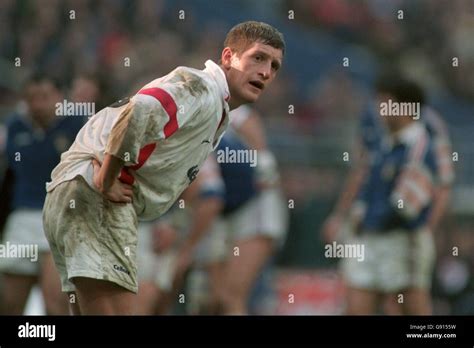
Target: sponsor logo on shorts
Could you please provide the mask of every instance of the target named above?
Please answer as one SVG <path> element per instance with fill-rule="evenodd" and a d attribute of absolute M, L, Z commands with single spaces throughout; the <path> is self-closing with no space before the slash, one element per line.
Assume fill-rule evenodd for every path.
<path fill-rule="evenodd" d="M 187 174 L 188 178 L 190 182 L 190 183 L 194 181 L 199 171 L 199 169 L 197 165 L 194 166 L 188 169 Z"/>
<path fill-rule="evenodd" d="M 120 265 L 113 265 L 113 268 L 116 270 L 127 274 L 130 275 L 130 273 L 127 269 Z"/>
<path fill-rule="evenodd" d="M 30 324 L 27 322 L 23 325 L 19 325 L 18 330 L 18 337 L 23 338 L 46 338 L 50 341 L 55 341 L 55 325 L 40 325 Z"/>
<path fill-rule="evenodd" d="M 29 258 L 31 262 L 36 262 L 38 259 L 38 244 L 12 244 L 8 241 L 4 244 L 0 244 L 0 258 Z"/>
<path fill-rule="evenodd" d="M 340 244 L 336 242 L 331 243 L 333 244 L 325 244 L 325 258 L 356 258 L 360 262 L 364 261 L 365 257 L 365 244 Z"/>

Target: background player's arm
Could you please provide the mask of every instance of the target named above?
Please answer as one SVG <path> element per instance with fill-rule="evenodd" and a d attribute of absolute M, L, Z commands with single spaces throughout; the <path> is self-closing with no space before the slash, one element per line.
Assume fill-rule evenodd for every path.
<path fill-rule="evenodd" d="M 345 218 L 349 216 L 349 212 L 354 201 L 359 191 L 367 173 L 367 155 L 365 150 L 360 145 L 359 154 L 359 161 L 350 171 L 344 183 L 338 200 L 332 213 L 323 225 L 322 230 L 324 241 L 331 242 L 337 239 L 337 235 L 342 226 Z"/>
<path fill-rule="evenodd" d="M 223 207 L 223 202 L 222 198 L 216 195 L 211 195 L 209 196 L 199 197 L 193 206 L 191 227 L 188 238 L 186 240 L 183 245 L 183 249 L 193 251 L 197 244 L 211 227 L 212 224 L 220 213 Z"/>
<path fill-rule="evenodd" d="M 279 181 L 279 176 L 276 159 L 272 152 L 268 148 L 264 127 L 259 113 L 253 110 L 245 117 L 243 121 L 238 123 L 235 127 L 236 130 L 250 148 L 257 150 L 257 164 L 256 168 L 257 184 L 260 189 L 264 189 L 273 187 L 277 185 Z"/>
<path fill-rule="evenodd" d="M 437 170 L 438 184 L 435 189 L 433 202 L 434 201 L 432 210 L 428 220 L 428 226 L 431 231 L 434 231 L 437 227 L 440 221 L 446 212 L 451 192 L 452 184 L 454 180 L 454 170 L 451 156 L 452 151 L 451 143 L 447 134 L 445 134 L 444 137 L 438 140 L 435 147 L 437 160 Z"/>
<path fill-rule="evenodd" d="M 428 222 L 428 226 L 431 231 L 434 231 L 437 227 L 440 221 L 446 212 L 451 193 L 451 186 L 444 185 L 435 189 L 434 198 L 434 203 Z"/>

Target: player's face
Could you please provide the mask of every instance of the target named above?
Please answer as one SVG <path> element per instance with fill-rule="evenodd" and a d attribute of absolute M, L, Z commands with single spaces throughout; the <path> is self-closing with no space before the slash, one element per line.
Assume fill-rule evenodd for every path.
<path fill-rule="evenodd" d="M 76 78 L 73 83 L 71 94 L 71 99 L 76 102 L 95 102 L 98 98 L 99 94 L 99 90 L 97 86 L 94 81 L 83 78 Z"/>
<path fill-rule="evenodd" d="M 29 111 L 31 116 L 34 119 L 41 121 L 50 118 L 55 112 L 55 104 L 60 101 L 60 93 L 56 89 L 52 83 L 46 81 L 30 84 L 27 88 L 25 98 L 28 105 Z"/>
<path fill-rule="evenodd" d="M 255 102 L 259 97 L 265 88 L 272 82 L 281 66 L 282 60 L 282 50 L 258 42 L 251 45 L 241 54 L 233 53 L 230 59 L 230 68 L 228 72 L 228 80 L 231 97 L 233 103 L 243 104 Z"/>

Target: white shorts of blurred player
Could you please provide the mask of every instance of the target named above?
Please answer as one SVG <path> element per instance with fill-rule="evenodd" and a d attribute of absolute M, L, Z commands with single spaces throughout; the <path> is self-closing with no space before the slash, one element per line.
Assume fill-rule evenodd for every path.
<path fill-rule="evenodd" d="M 44 233 L 43 228 L 42 211 L 35 209 L 20 209 L 11 213 L 6 223 L 3 244 L 5 252 L 0 258 L 0 272 L 20 275 L 37 276 L 40 272 L 41 258 L 43 253 L 50 252 L 50 248 Z M 18 251 L 28 249 L 29 253 L 37 255 L 21 255 L 22 253 L 18 252 L 17 256 L 13 257 L 7 257 L 14 254 L 6 251 L 15 247 Z"/>
<path fill-rule="evenodd" d="M 348 286 L 356 288 L 377 291 L 385 293 L 394 293 L 412 288 L 425 289 L 430 289 L 435 259 L 435 247 L 432 233 L 426 229 L 420 229 L 414 232 L 395 230 L 380 234 L 367 234 L 355 237 L 348 237 L 343 244 L 364 245 L 364 255 L 363 259 L 355 257 L 342 259 L 342 271 Z"/>
<path fill-rule="evenodd" d="M 165 252 L 158 254 L 153 251 L 152 246 L 152 235 L 151 233 L 152 223 L 146 222 L 140 222 L 138 226 L 138 251 L 137 255 L 138 275 L 139 282 L 147 281 L 153 284 L 163 291 L 168 292 L 172 290 L 172 283 L 174 275 L 174 269 L 177 255 L 177 251 L 175 249 L 171 249 Z"/>
<path fill-rule="evenodd" d="M 275 242 L 277 248 L 282 245 L 286 236 L 288 217 L 288 211 L 281 191 L 274 189 L 264 191 L 233 213 L 227 216 L 218 218 L 214 223 L 211 229 L 204 237 L 197 247 L 194 255 L 195 269 L 190 275 L 188 281 L 186 306 L 189 313 L 196 313 L 208 300 L 208 284 L 207 275 L 203 268 L 212 263 L 223 261 L 232 253 L 232 241 L 241 240 L 255 237 L 261 235 L 271 237 Z M 140 222 L 138 229 L 138 249 L 137 258 L 139 282 L 150 282 L 155 285 L 161 290 L 166 292 L 171 290 L 177 256 L 177 250 L 173 249 L 161 254 L 154 253 L 152 249 L 151 223 Z"/>
<path fill-rule="evenodd" d="M 283 195 L 279 189 L 268 189 L 260 192 L 257 196 L 250 200 L 237 210 L 229 215 L 219 217 L 214 223 L 211 229 L 198 245 L 194 255 L 196 268 L 191 274 L 187 283 L 188 302 L 191 313 L 199 308 L 205 307 L 208 301 L 209 287 L 207 276 L 205 270 L 206 266 L 215 263 L 222 262 L 231 255 L 237 252 L 234 248 L 235 242 L 262 236 L 270 238 L 274 241 L 276 250 L 283 245 L 286 235 L 288 220 L 288 208 L 285 202 Z"/>
<path fill-rule="evenodd" d="M 253 238 L 259 236 L 265 236 L 271 238 L 276 244 L 276 248 L 281 247 L 284 242 L 286 235 L 288 220 L 288 209 L 282 194 L 280 190 L 274 189 L 268 189 L 261 192 L 233 213 L 218 218 L 209 232 L 198 245 L 195 255 L 195 261 L 199 264 L 206 264 L 222 260 L 229 256 L 233 251 L 233 242 Z"/>

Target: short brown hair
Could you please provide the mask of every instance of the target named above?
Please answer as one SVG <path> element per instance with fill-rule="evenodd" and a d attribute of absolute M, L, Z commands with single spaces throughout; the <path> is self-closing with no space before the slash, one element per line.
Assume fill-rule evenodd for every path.
<path fill-rule="evenodd" d="M 235 52 L 241 54 L 250 45 L 256 42 L 271 46 L 274 48 L 282 50 L 283 55 L 285 51 L 285 44 L 283 34 L 269 24 L 261 22 L 251 21 L 247 21 L 234 26 L 228 33 L 224 42 L 224 47 L 229 47 Z"/>

